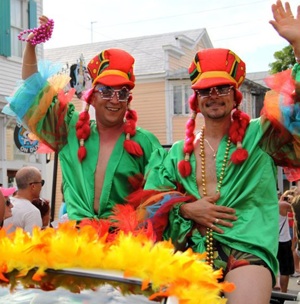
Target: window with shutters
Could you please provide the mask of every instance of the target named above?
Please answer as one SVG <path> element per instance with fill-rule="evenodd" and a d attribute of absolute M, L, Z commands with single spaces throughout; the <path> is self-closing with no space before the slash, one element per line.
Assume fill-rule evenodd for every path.
<path fill-rule="evenodd" d="M 22 57 L 22 54 L 24 45 L 18 39 L 19 33 L 25 29 L 36 27 L 37 22 L 37 18 L 36 3 L 34 0 L 1 0 L 0 3 L 0 56 L 11 57 Z"/>

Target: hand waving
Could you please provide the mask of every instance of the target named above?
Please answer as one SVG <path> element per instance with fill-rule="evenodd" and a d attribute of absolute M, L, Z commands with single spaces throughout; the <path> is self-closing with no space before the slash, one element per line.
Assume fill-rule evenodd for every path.
<path fill-rule="evenodd" d="M 297 7 L 297 15 L 295 18 L 292 12 L 289 2 L 286 2 L 284 8 L 282 2 L 279 0 L 276 3 L 272 5 L 272 9 L 274 20 L 268 21 L 278 33 L 282 37 L 288 41 L 294 48 L 298 44 L 300 44 L 300 6 Z"/>

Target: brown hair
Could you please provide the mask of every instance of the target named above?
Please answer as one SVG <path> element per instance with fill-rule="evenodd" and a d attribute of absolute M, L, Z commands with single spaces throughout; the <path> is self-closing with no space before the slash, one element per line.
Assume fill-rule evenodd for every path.
<path fill-rule="evenodd" d="M 42 198 L 35 198 L 37 199 L 33 199 L 32 202 L 33 205 L 40 210 L 41 216 L 43 218 L 49 212 L 50 208 L 50 206 L 49 201 Z"/>

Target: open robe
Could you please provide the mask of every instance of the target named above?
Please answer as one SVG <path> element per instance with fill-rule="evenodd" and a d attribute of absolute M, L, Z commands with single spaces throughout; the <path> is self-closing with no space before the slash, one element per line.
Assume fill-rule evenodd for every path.
<path fill-rule="evenodd" d="M 230 156 L 236 149 L 236 145 L 230 143 L 229 157 L 220 191 L 221 196 L 216 204 L 234 208 L 236 211 L 237 221 L 233 222 L 233 228 L 222 227 L 224 234 L 213 232 L 214 239 L 235 249 L 253 254 L 265 261 L 272 271 L 274 278 L 278 270 L 277 254 L 279 214 L 277 192 L 277 174 L 276 165 L 281 166 L 299 171 L 300 163 L 299 134 L 300 116 L 299 105 L 293 91 L 295 87 L 294 78 L 291 77 L 291 71 L 286 71 L 272 77 L 268 84 L 275 90 L 267 93 L 261 118 L 251 120 L 242 143 L 250 155 L 242 165 L 234 165 L 230 160 Z M 185 219 L 180 215 L 179 209 L 181 204 L 201 198 L 196 181 L 196 162 L 195 155 L 191 154 L 190 161 L 192 168 L 192 174 L 183 179 L 177 168 L 178 164 L 184 157 L 183 148 L 184 142 L 180 141 L 175 143 L 167 154 L 157 151 L 153 154 L 150 162 L 152 169 L 147 178 L 145 190 L 161 191 L 161 200 L 150 202 L 147 208 L 152 217 L 154 225 L 162 230 L 157 235 L 162 235 L 163 239 L 171 238 L 173 243 L 181 249 L 190 245 L 194 251 L 201 253 L 205 251 L 206 237 L 200 235 L 199 231 L 195 229 L 193 221 Z M 216 157 L 216 169 L 217 177 L 220 177 L 227 141 L 227 135 L 221 140 Z M 179 184 L 184 198 L 193 197 L 181 201 L 177 192 Z M 297 74 L 300 66 L 296 65 L 293 72 Z"/>
<path fill-rule="evenodd" d="M 122 133 L 115 146 L 108 163 L 100 199 L 100 207 L 97 215 L 94 211 L 94 184 L 95 174 L 101 142 L 95 121 L 90 121 L 91 133 L 85 144 L 87 151 L 87 158 L 80 163 L 77 156 L 79 145 L 75 128 L 79 115 L 73 104 L 69 103 L 73 96 L 74 91 L 64 92 L 63 90 L 69 82 L 69 76 L 57 73 L 58 69 L 50 63 L 41 62 L 45 65 L 39 64 L 39 71 L 21 83 L 14 96 L 7 98 L 9 103 L 2 111 L 8 115 L 16 116 L 18 121 L 26 127 L 45 145 L 53 151 L 58 152 L 63 176 L 63 188 L 69 219 L 78 220 L 85 218 L 105 218 L 111 214 L 111 210 L 114 205 L 125 203 L 125 199 L 134 189 L 134 183 L 130 183 L 129 179 L 136 178 L 142 180 L 147 171 L 147 165 L 152 152 L 156 149 L 162 148 L 157 138 L 151 133 L 141 128 L 137 128 L 136 134 L 132 139 L 142 147 L 143 153 L 141 157 L 132 156 L 124 150 L 123 145 L 126 136 Z"/>

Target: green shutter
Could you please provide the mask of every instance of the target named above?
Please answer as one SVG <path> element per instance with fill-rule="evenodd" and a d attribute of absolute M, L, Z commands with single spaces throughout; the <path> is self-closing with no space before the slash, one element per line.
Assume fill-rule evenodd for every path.
<path fill-rule="evenodd" d="M 1 56 L 10 57 L 11 55 L 11 48 L 10 27 L 10 0 L 1 0 L 0 3 L 0 54 Z"/>
<path fill-rule="evenodd" d="M 33 0 L 29 0 L 28 6 L 29 18 L 29 28 L 31 29 L 37 27 L 37 5 L 35 1 Z"/>

